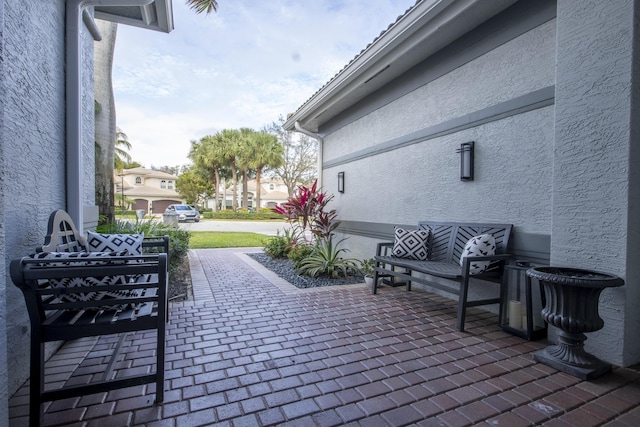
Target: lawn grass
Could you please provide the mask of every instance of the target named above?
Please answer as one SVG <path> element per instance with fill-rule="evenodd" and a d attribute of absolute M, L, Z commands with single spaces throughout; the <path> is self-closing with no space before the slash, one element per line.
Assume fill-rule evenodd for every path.
<path fill-rule="evenodd" d="M 262 234 L 247 232 L 230 232 L 208 231 L 190 231 L 191 236 L 189 242 L 189 249 L 217 248 L 244 247 L 263 247 L 270 236 Z"/>

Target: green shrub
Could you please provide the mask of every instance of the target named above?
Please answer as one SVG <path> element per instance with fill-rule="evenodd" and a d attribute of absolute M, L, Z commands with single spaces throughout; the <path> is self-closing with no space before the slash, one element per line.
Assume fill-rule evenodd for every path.
<path fill-rule="evenodd" d="M 204 219 L 215 219 L 238 220 L 282 220 L 285 218 L 281 215 L 271 211 L 263 212 L 248 212 L 246 209 L 242 212 L 235 212 L 231 210 L 226 210 L 218 212 L 201 212 L 201 217 Z"/>
<path fill-rule="evenodd" d="M 335 278 L 341 276 L 347 276 L 350 271 L 354 272 L 358 271 L 358 261 L 354 259 L 345 259 L 340 256 L 343 252 L 347 252 L 347 249 L 337 249 L 342 240 L 334 244 L 331 237 L 328 238 L 320 240 L 314 248 L 313 253 L 302 261 L 301 265 L 298 269 L 299 273 L 310 277 L 327 276 Z"/>
<path fill-rule="evenodd" d="M 297 270 L 300 267 L 303 261 L 307 258 L 313 254 L 314 248 L 313 246 L 305 244 L 294 246 L 290 248 L 288 253 L 287 258 L 292 261 Z"/>
<path fill-rule="evenodd" d="M 265 245 L 264 250 L 265 254 L 273 258 L 283 258 L 287 257 L 288 252 L 290 248 L 287 238 L 283 236 L 278 235 L 270 238 Z"/>
<path fill-rule="evenodd" d="M 169 236 L 169 268 L 173 269 L 180 265 L 187 254 L 189 247 L 190 232 L 174 226 L 166 225 L 159 221 L 154 219 L 148 220 L 138 220 L 132 221 L 116 220 L 115 222 L 102 225 L 97 228 L 97 232 L 107 234 L 135 234 L 144 233 L 145 236 Z"/>

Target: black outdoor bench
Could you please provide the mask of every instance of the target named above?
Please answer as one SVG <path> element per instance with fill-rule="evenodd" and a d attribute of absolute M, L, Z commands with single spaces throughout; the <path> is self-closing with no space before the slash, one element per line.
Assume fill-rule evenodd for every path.
<path fill-rule="evenodd" d="M 500 303 L 499 297 L 468 301 L 469 286 L 471 277 L 501 285 L 505 262 L 512 256 L 507 253 L 512 228 L 511 224 L 486 224 L 424 221 L 418 223 L 418 229 L 429 230 L 427 244 L 427 260 L 417 260 L 392 256 L 393 242 L 378 243 L 375 258 L 376 263 L 372 291 L 373 295 L 377 293 L 378 278 L 383 278 L 384 283 L 392 285 L 406 284 L 406 290 L 410 292 L 412 281 L 458 296 L 457 323 L 458 330 L 464 331 L 466 312 L 467 307 L 479 306 Z M 462 265 L 460 261 L 466 245 L 472 237 L 490 233 L 495 239 L 495 255 L 464 257 Z M 472 263 L 480 261 L 491 261 L 490 265 L 484 272 L 474 275 L 470 274 Z M 450 285 L 434 281 L 433 277 L 447 279 L 458 283 Z M 421 273 L 420 277 L 415 273 Z"/>
<path fill-rule="evenodd" d="M 57 211 L 51 214 L 45 245 L 38 249 L 38 254 L 11 261 L 10 272 L 13 283 L 20 288 L 24 296 L 31 324 L 30 357 L 30 398 L 29 418 L 31 426 L 38 426 L 42 415 L 41 403 L 156 382 L 156 402 L 162 402 L 164 395 L 165 334 L 167 321 L 168 251 L 168 236 L 148 238 L 143 244 L 145 250 L 159 253 L 136 255 L 116 255 L 112 253 L 85 252 L 86 239 L 78 233 L 66 211 Z M 82 385 L 71 385 L 52 390 L 45 390 L 44 381 L 45 364 L 44 351 L 46 342 L 69 340 L 120 333 L 118 342 L 101 380 Z M 118 377 L 113 372 L 118 351 L 129 332 L 155 330 L 157 341 L 155 372 Z"/>

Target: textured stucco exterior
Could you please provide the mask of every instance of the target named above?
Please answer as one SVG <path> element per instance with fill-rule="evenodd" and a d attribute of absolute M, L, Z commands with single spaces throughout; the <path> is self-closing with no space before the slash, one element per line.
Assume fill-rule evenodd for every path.
<path fill-rule="evenodd" d="M 65 209 L 65 2 L 61 0 L 42 2 L 20 2 L 3 0 L 0 40 L 2 71 L 0 81 L 3 114 L 0 124 L 0 150 L 2 162 L 0 189 L 2 200 L 0 211 L 0 253 L 3 267 L 0 281 L 3 307 L 0 322 L 6 321 L 6 332 L 0 364 L 0 383 L 7 387 L 1 391 L 10 396 L 28 377 L 29 325 L 23 298 L 8 276 L 9 261 L 33 252 L 35 247 L 42 244 L 49 214 L 56 209 Z M 93 39 L 85 30 L 82 37 L 83 95 L 82 107 L 83 125 L 82 133 L 84 186 L 82 198 L 85 205 L 94 205 L 93 170 L 93 94 L 92 73 Z M 0 408 L 0 426 L 8 423 L 6 414 Z"/>
<path fill-rule="evenodd" d="M 632 114 L 638 99 L 632 88 L 639 78 L 633 74 L 637 54 L 633 49 L 638 42 L 635 2 L 578 2 L 563 0 L 558 2 L 558 36 L 553 193 L 553 225 L 551 241 L 551 263 L 613 272 L 626 278 L 626 287 L 606 290 L 601 298 L 600 313 L 606 326 L 588 339 L 587 346 L 599 355 L 607 355 L 618 364 L 630 359 L 635 363 L 639 361 L 640 341 L 631 334 L 636 333 L 640 317 L 637 307 L 640 295 L 638 285 L 640 252 L 628 230 L 638 229 L 638 211 L 633 209 L 630 188 L 639 185 L 637 174 L 631 174 L 629 170 L 637 168 L 638 152 L 631 150 L 633 138 L 631 123 L 635 121 Z"/>
<path fill-rule="evenodd" d="M 7 343 L 6 339 L 0 339 L 0 422 L 8 420 L 8 399 L 9 395 L 8 382 L 7 359 Z M 4 100 L 0 104 L 0 206 L 5 206 L 7 198 L 5 196 L 5 177 L 6 165 L 4 161 L 5 157 L 4 113 L 5 86 L 2 80 L 0 80 L 0 100 Z M 5 273 L 7 269 L 6 260 L 5 245 L 0 243 L 0 278 L 0 331 L 6 331 L 7 311 L 7 300 L 6 296 L 7 282 Z M 5 61 L 1 60 L 4 58 L 4 2 L 0 0 L 0 76 L 5 74 Z M 0 242 L 5 242 L 5 222 L 4 209 L 0 209 Z"/>
<path fill-rule="evenodd" d="M 323 189 L 336 195 L 332 205 L 349 227 L 338 237 L 347 237 L 344 243 L 351 251 L 349 255 L 360 259 L 373 257 L 376 243 L 382 240 L 372 225 L 417 224 L 419 220 L 512 223 L 521 243 L 531 236 L 546 242 L 546 257 L 552 264 L 597 269 L 618 275 L 626 279 L 626 287 L 606 290 L 600 299 L 600 313 L 605 321 L 605 328 L 588 336 L 586 349 L 610 363 L 626 366 L 640 362 L 640 343 L 635 336 L 640 320 L 640 312 L 635 308 L 640 301 L 640 249 L 636 243 L 640 234 L 638 164 L 640 149 L 632 141 L 637 138 L 638 62 L 637 1 L 607 2 L 562 0 L 537 4 L 552 10 L 552 16 L 505 42 L 491 36 L 476 39 L 473 46 L 486 48 L 484 53 L 465 61 L 466 50 L 446 47 L 439 53 L 441 61 L 424 62 L 344 110 L 342 114 L 319 125 L 317 134 L 323 138 Z M 459 180 L 460 157 L 455 151 L 466 141 L 475 141 L 475 177 L 471 183 Z M 532 7 L 533 2 L 522 1 L 494 18 L 494 27 L 506 32 L 516 26 L 525 27 L 525 13 L 518 17 L 512 13 L 520 6 Z M 418 81 L 417 73 L 430 74 L 430 66 L 444 68 L 448 63 L 457 64 L 435 78 L 414 87 L 408 94 L 399 92 L 411 79 Z M 337 193 L 337 172 L 345 172 L 345 193 Z M 295 120 L 304 125 L 306 117 L 296 115 Z M 468 34 L 488 34 L 473 28 Z M 557 331 L 551 329 L 549 338 L 554 339 Z M 324 110 L 320 101 L 316 111 Z"/>
<path fill-rule="evenodd" d="M 521 231 L 550 234 L 551 230 L 551 206 L 553 134 L 553 107 L 549 106 L 414 144 L 325 169 L 323 173 L 323 188 L 333 192 L 337 187 L 337 172 L 345 170 L 347 191 L 335 197 L 341 220 L 413 224 L 422 219 L 468 221 L 471 215 L 475 222 L 504 222 L 517 224 Z M 554 81 L 555 41 L 555 20 L 546 23 L 350 124 L 324 137 L 324 163 L 362 149 L 368 144 L 375 145 L 436 124 L 491 106 L 551 85 Z M 475 156 L 475 180 L 470 183 L 459 181 L 459 156 L 456 152 L 461 142 L 477 141 Z M 359 257 L 372 256 L 370 246 L 368 254 L 353 253 Z M 379 197 L 370 197 L 373 190 Z"/>

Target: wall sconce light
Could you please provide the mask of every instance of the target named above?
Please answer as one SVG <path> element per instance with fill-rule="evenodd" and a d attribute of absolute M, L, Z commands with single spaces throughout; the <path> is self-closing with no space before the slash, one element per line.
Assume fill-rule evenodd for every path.
<path fill-rule="evenodd" d="M 460 147 L 457 151 L 460 155 L 460 179 L 463 181 L 470 181 L 474 180 L 474 142 L 472 141 L 470 142 L 462 143 Z"/>
<path fill-rule="evenodd" d="M 344 172 L 339 172 L 338 175 L 338 192 L 343 193 L 344 193 L 344 182 L 345 184 L 344 177 Z"/>

